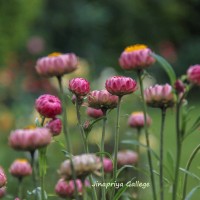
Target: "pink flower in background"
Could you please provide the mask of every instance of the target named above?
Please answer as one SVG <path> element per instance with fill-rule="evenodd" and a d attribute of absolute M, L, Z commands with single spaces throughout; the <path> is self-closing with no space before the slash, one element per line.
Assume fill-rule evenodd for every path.
<path fill-rule="evenodd" d="M 87 115 L 91 117 L 96 119 L 102 117 L 103 115 L 103 113 L 101 109 L 97 109 L 89 107 L 88 106 L 86 111 Z"/>
<path fill-rule="evenodd" d="M 164 84 L 166 85 L 158 85 L 152 86 L 144 90 L 144 94 L 145 100 L 147 104 L 148 105 L 152 107 L 164 108 L 171 107 L 173 106 L 175 101 L 173 93 L 173 89 L 172 88 L 169 84 Z"/>
<path fill-rule="evenodd" d="M 82 78 L 73 78 L 75 79 L 71 79 L 69 82 L 69 90 L 77 96 L 85 96 L 89 93 L 90 89 L 90 85 L 88 81 L 86 79 Z"/>
<path fill-rule="evenodd" d="M 133 128 L 143 128 L 145 124 L 144 115 L 144 113 L 142 112 L 133 112 L 130 116 L 128 120 L 128 125 Z M 149 115 L 147 115 L 147 125 L 150 126 L 152 122 L 151 117 L 150 119 Z"/>
<path fill-rule="evenodd" d="M 46 124 L 45 127 L 51 130 L 50 131 L 54 137 L 55 136 L 56 136 L 60 134 L 62 130 L 62 123 L 61 119 L 57 118 L 55 118 L 53 119 Z"/>
<path fill-rule="evenodd" d="M 32 174 L 32 168 L 28 161 L 25 159 L 16 159 L 12 164 L 10 167 L 9 172 L 14 176 L 18 178 L 22 178 L 26 176 L 28 176 Z"/>
<path fill-rule="evenodd" d="M 0 167 L 0 188 L 1 188 L 6 185 L 7 181 L 7 178 L 4 171 L 2 167 Z"/>
<path fill-rule="evenodd" d="M 45 43 L 43 38 L 39 36 L 34 36 L 30 38 L 27 43 L 27 47 L 28 51 L 32 54 L 38 54 L 42 52 L 43 50 L 44 52 L 45 47 Z"/>
<path fill-rule="evenodd" d="M 122 150 L 124 151 L 119 151 L 117 155 L 117 164 L 120 166 L 127 165 L 131 164 L 130 165 L 136 164 L 138 161 L 138 154 L 135 152 L 131 150 Z"/>
<path fill-rule="evenodd" d="M 65 198 L 69 197 L 73 197 L 75 193 L 75 188 L 74 181 L 73 180 L 67 181 L 63 179 L 60 179 L 57 183 L 55 187 L 55 191 L 60 197 Z M 77 186 L 78 193 L 82 193 L 83 189 L 82 183 L 81 180 L 77 179 L 75 182 L 76 182 L 76 186 Z"/>
<path fill-rule="evenodd" d="M 103 165 L 104 171 L 105 173 L 109 173 L 113 171 L 113 164 L 111 159 L 107 158 L 103 158 Z"/>
<path fill-rule="evenodd" d="M 48 128 L 37 128 L 33 129 L 18 129 L 14 131 L 11 132 L 9 139 L 9 144 L 12 148 L 16 150 L 33 151 L 37 149 L 48 145 L 51 141 L 51 134 Z"/>
<path fill-rule="evenodd" d="M 119 61 L 119 63 L 122 69 L 128 70 L 139 69 L 147 68 L 148 67 L 155 62 L 155 60 L 151 55 L 152 51 L 145 45 L 141 44 L 137 44 L 137 45 L 130 46 L 125 49 L 120 56 Z"/>
<path fill-rule="evenodd" d="M 55 52 L 46 57 L 43 57 L 37 60 L 36 66 L 36 70 L 38 74 L 45 77 L 62 76 L 62 75 L 70 73 L 76 70 L 78 66 L 78 60 L 77 56 L 73 53 L 62 54 L 60 53 Z"/>
<path fill-rule="evenodd" d="M 112 109 L 116 107 L 117 107 L 118 101 L 118 97 L 115 95 L 110 94 L 107 90 L 95 90 L 91 92 L 90 92 L 88 96 L 88 103 L 89 107 L 95 108 L 98 109 Z"/>
<path fill-rule="evenodd" d="M 57 115 L 61 114 L 62 110 L 61 101 L 55 96 L 47 94 L 43 94 L 45 95 L 41 95 L 38 99 L 36 99 L 35 103 L 35 107 L 38 112 L 43 116 L 49 118 L 53 118 Z"/>
<path fill-rule="evenodd" d="M 179 94 L 184 92 L 186 87 L 182 81 L 180 80 L 176 80 L 175 85 L 174 83 L 174 87 L 177 93 Z"/>
<path fill-rule="evenodd" d="M 114 95 L 121 96 L 126 95 L 132 93 L 137 90 L 137 85 L 136 81 L 128 77 L 120 76 L 114 76 L 106 80 L 105 86 L 108 92 Z"/>
<path fill-rule="evenodd" d="M 6 193 L 6 187 L 1 187 L 0 190 L 0 198 L 4 197 Z"/>
<path fill-rule="evenodd" d="M 190 66 L 188 70 L 187 69 L 187 74 L 188 80 L 192 83 L 197 85 L 200 86 L 200 64 L 195 64 L 197 65 Z"/>

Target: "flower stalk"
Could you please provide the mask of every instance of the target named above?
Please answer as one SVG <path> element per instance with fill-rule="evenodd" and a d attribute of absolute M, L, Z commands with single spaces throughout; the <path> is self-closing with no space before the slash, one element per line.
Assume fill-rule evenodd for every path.
<path fill-rule="evenodd" d="M 144 119 L 145 123 L 144 126 L 145 136 L 147 148 L 147 154 L 149 166 L 151 181 L 152 186 L 153 198 L 155 200 L 157 199 L 156 192 L 155 181 L 153 172 L 152 155 L 151 157 L 150 145 L 148 129 L 147 124 L 147 110 L 145 101 L 144 96 L 143 89 L 144 91 L 142 78 L 143 70 L 138 69 L 137 72 L 138 77 L 139 81 L 140 89 L 143 105 Z"/>

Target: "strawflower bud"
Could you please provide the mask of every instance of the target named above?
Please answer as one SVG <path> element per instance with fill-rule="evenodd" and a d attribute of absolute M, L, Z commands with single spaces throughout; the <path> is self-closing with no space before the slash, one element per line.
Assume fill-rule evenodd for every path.
<path fill-rule="evenodd" d="M 128 70 L 139 69 L 143 69 L 148 67 L 155 62 L 155 60 L 151 55 L 152 51 L 145 45 L 141 44 L 137 44 L 137 45 L 130 46 L 125 49 L 120 56 L 119 61 L 119 63 L 122 69 Z"/>
<path fill-rule="evenodd" d="M 176 80 L 176 83 L 175 81 L 174 87 L 177 93 L 179 94 L 184 92 L 185 91 L 185 87 L 184 83 L 180 80 Z"/>
<path fill-rule="evenodd" d="M 112 94 L 117 96 L 121 96 L 126 95 L 132 93 L 137 90 L 137 85 L 136 81 L 128 77 L 120 76 L 114 76 L 106 80 L 106 82 L 105 86 L 108 92 Z"/>
<path fill-rule="evenodd" d="M 194 84 L 200 86 L 200 64 L 195 64 L 197 65 L 190 66 L 188 70 L 187 71 L 187 76 L 189 81 Z"/>
<path fill-rule="evenodd" d="M 124 151 L 119 151 L 117 155 L 117 162 L 118 166 L 129 165 L 133 165 L 137 163 L 138 161 L 138 154 L 135 152 L 131 150 L 122 150 Z"/>
<path fill-rule="evenodd" d="M 63 179 L 60 179 L 57 183 L 55 187 L 55 191 L 60 197 L 64 198 L 71 197 L 75 196 L 75 187 L 74 182 L 73 180 L 67 181 Z M 77 179 L 75 180 L 76 184 L 78 192 L 78 193 L 82 193 L 83 189 L 82 183 L 81 180 Z"/>
<path fill-rule="evenodd" d="M 89 93 L 90 89 L 90 85 L 88 81 L 86 79 L 82 78 L 73 78 L 75 79 L 71 79 L 69 82 L 69 90 L 77 96 L 85 96 Z"/>
<path fill-rule="evenodd" d="M 168 84 L 164 84 L 166 85 L 158 85 L 152 86 L 144 90 L 144 94 L 145 100 L 147 104 L 148 105 L 152 107 L 162 108 L 166 108 L 171 107 L 173 106 L 175 101 L 174 96 L 172 91 L 172 87 Z"/>
<path fill-rule="evenodd" d="M 101 109 L 97 109 L 90 107 L 88 107 L 86 111 L 87 115 L 91 117 L 96 119 L 102 117 L 104 115 Z"/>
<path fill-rule="evenodd" d="M 46 57 L 43 57 L 37 60 L 36 66 L 36 70 L 38 74 L 45 77 L 62 76 L 62 75 L 70 73 L 77 69 L 78 64 L 78 60 L 77 56 L 73 53 L 64 54 L 58 53 L 53 53 Z"/>
<path fill-rule="evenodd" d="M 45 127 L 49 129 L 52 134 L 52 136 L 56 136 L 60 134 L 62 130 L 62 123 L 61 119 L 57 118 L 55 118 L 53 119 L 46 124 Z"/>
<path fill-rule="evenodd" d="M 97 91 L 99 90 L 95 90 L 91 92 L 90 92 L 87 99 L 88 99 L 88 106 L 93 108 L 100 109 L 112 109 L 117 107 L 118 101 L 118 97 L 109 93 L 107 90 L 103 90 Z"/>
<path fill-rule="evenodd" d="M 4 171 L 2 167 L 0 167 L 0 188 L 1 188 L 6 185 L 7 181 L 7 178 Z"/>
<path fill-rule="evenodd" d="M 16 130 L 11 132 L 9 139 L 9 144 L 12 148 L 16 150 L 29 151 L 33 151 L 37 149 L 48 145 L 51 141 L 51 134 L 48 128 L 36 128 L 34 129 L 18 129 Z"/>
<path fill-rule="evenodd" d="M 0 187 L 0 198 L 3 198 L 5 196 L 6 192 L 6 187 Z"/>
<path fill-rule="evenodd" d="M 61 114 L 62 110 L 61 102 L 57 97 L 52 95 L 44 94 L 45 95 L 41 95 L 38 99 L 36 99 L 35 103 L 35 107 L 38 112 L 43 116 L 49 118 L 55 118 L 55 116 Z"/>
<path fill-rule="evenodd" d="M 99 158 L 93 154 L 81 154 L 83 155 L 78 155 L 73 157 L 72 160 L 74 167 L 75 172 L 77 177 L 84 177 L 91 173 L 93 173 L 99 170 L 101 166 L 101 163 Z M 70 160 L 66 160 L 61 164 L 60 168 L 59 173 L 62 177 L 66 179 L 70 179 L 72 176 L 72 172 L 71 167 Z"/>
<path fill-rule="evenodd" d="M 107 158 L 103 158 L 103 165 L 104 171 L 105 173 L 109 173 L 113 171 L 113 164 L 111 159 Z"/>
<path fill-rule="evenodd" d="M 16 159 L 12 164 L 10 167 L 9 172 L 14 176 L 18 178 L 22 178 L 26 176 L 28 176 L 32 174 L 32 168 L 28 161 L 25 159 Z"/>
<path fill-rule="evenodd" d="M 128 120 L 128 125 L 133 128 L 143 128 L 145 124 L 144 115 L 144 113 L 142 112 L 133 112 L 130 116 Z M 149 115 L 147 115 L 147 126 L 150 126 L 152 122 L 151 117 L 150 119 Z"/>

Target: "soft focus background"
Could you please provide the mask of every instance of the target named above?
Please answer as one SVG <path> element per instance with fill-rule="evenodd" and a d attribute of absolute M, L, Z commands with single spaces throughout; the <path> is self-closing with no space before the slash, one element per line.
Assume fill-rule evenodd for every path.
<path fill-rule="evenodd" d="M 34 111 L 34 101 L 40 94 L 48 93 L 57 95 L 57 82 L 53 79 L 43 79 L 36 74 L 34 66 L 37 58 L 47 55 L 55 51 L 62 52 L 74 52 L 81 58 L 80 69 L 71 75 L 65 77 L 65 88 L 69 78 L 80 76 L 90 79 L 92 89 L 103 89 L 106 77 L 118 74 L 135 77 L 135 74 L 122 71 L 118 64 L 119 55 L 127 45 L 138 43 L 147 44 L 152 50 L 166 58 L 173 66 L 178 76 L 184 74 L 189 66 L 200 62 L 200 25 L 198 21 L 200 17 L 200 2 L 196 0 L 114 0 L 66 0 L 57 1 L 51 0 L 0 0 L 0 7 L 0 163 L 6 170 L 8 177 L 8 191 L 13 196 L 17 190 L 17 182 L 8 173 L 9 166 L 15 158 L 27 156 L 21 152 L 16 152 L 8 147 L 8 138 L 10 131 L 16 128 L 23 128 L 33 123 L 38 114 Z M 49 167 L 47 177 L 48 184 L 46 189 L 50 193 L 54 193 L 54 186 L 58 178 L 56 170 L 64 157 L 58 144 L 54 142 L 49 149 Z M 134 131 L 127 127 L 127 118 L 131 112 L 141 109 L 140 99 L 137 93 L 124 98 L 122 115 L 121 136 L 127 139 L 134 137 Z M 169 110 L 167 119 L 165 141 L 165 149 L 174 155 L 175 146 L 174 123 L 174 110 Z M 71 133 L 73 141 L 74 153 L 77 154 L 82 152 L 81 142 L 79 140 L 79 136 L 73 104 L 68 101 L 68 112 L 70 116 Z M 199 131 L 195 131 L 182 146 L 184 150 L 182 163 L 184 167 L 186 161 L 192 150 L 200 141 Z M 150 109 L 149 112 L 153 118 L 152 137 L 153 148 L 158 151 L 160 112 Z M 155 79 L 151 77 L 146 81 L 147 85 L 155 82 L 164 83 L 168 80 L 164 72 L 156 64 L 148 71 Z M 192 123 L 199 114 L 199 89 L 195 88 L 188 102 L 197 106 L 191 113 Z M 114 119 L 109 121 L 106 149 L 111 152 L 113 143 L 112 137 Z M 200 159 L 198 155 L 192 166 L 192 171 L 200 176 Z M 98 137 L 101 130 L 98 126 L 91 134 L 91 142 L 99 142 Z M 196 180 L 190 179 L 189 190 L 199 184 Z M 200 192 L 197 191 L 192 200 L 198 199 Z M 31 184 L 27 178 L 27 188 L 31 191 Z M 120 144 L 121 149 L 128 148 L 124 144 Z M 85 119 L 85 108 L 83 108 L 83 118 Z M 112 119 L 115 115 L 115 110 L 111 113 Z M 142 160 L 146 164 L 144 152 Z M 148 188 L 143 195 L 148 195 Z M 97 148 L 93 143 L 92 150 Z M 62 135 L 57 139 L 62 141 Z M 166 159 L 166 165 L 170 161 Z"/>

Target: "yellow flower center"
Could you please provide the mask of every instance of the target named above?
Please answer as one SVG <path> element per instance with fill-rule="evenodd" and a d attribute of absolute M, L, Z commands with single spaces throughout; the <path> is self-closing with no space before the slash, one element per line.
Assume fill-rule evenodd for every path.
<path fill-rule="evenodd" d="M 136 112 L 132 112 L 132 115 L 139 115 L 143 113 L 144 112 L 137 111 Z"/>
<path fill-rule="evenodd" d="M 144 49 L 149 48 L 145 45 L 141 44 L 137 44 L 135 45 L 129 46 L 125 48 L 125 52 L 131 52 Z"/>
<path fill-rule="evenodd" d="M 49 53 L 48 57 L 56 57 L 61 55 L 62 54 L 58 52 L 54 52 L 50 54 Z"/>
<path fill-rule="evenodd" d="M 25 129 L 35 129 L 37 127 L 34 125 L 29 125 L 25 127 L 23 128 Z"/>
<path fill-rule="evenodd" d="M 22 159 L 16 159 L 16 161 L 23 163 L 27 163 L 27 161 L 28 160 L 24 159 L 20 158 Z"/>

